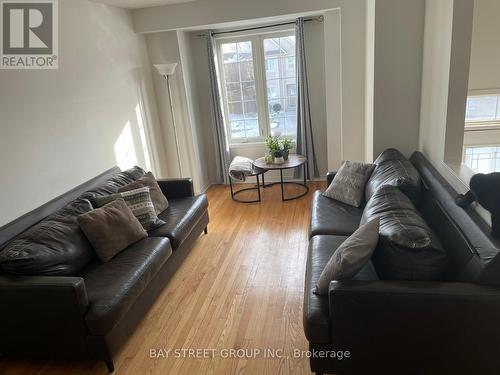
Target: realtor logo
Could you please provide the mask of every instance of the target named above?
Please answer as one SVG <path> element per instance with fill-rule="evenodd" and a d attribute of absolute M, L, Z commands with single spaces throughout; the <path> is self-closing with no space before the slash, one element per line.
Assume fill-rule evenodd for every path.
<path fill-rule="evenodd" d="M 34 0 L 27 2 L 17 0 L 1 0 L 0 4 L 1 14 L 1 40 L 0 69 L 58 69 L 58 5 L 57 0 Z"/>

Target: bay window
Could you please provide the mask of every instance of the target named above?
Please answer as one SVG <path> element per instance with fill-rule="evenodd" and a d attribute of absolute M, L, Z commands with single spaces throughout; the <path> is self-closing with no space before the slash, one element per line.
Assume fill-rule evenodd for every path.
<path fill-rule="evenodd" d="M 286 31 L 277 33 L 220 38 L 217 43 L 220 80 L 224 110 L 225 123 L 230 144 L 250 142 L 261 142 L 269 135 L 275 136 L 279 135 L 291 138 L 296 138 L 297 110 L 297 99 L 295 49 L 295 36 L 293 31 Z"/>

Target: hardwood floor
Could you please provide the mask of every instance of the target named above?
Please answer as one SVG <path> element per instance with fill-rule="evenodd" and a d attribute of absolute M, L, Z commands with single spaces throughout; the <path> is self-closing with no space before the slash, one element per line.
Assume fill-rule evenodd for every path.
<path fill-rule="evenodd" d="M 311 182 L 309 194 L 302 199 L 282 203 L 278 185 L 263 190 L 263 202 L 250 205 L 232 202 L 228 186 L 212 186 L 208 191 L 210 219 L 208 235 L 202 234 L 188 257 L 115 360 L 115 374 L 125 375 L 154 374 L 310 374 L 308 358 L 294 358 L 294 349 L 308 350 L 302 326 L 302 302 L 304 274 L 308 241 L 307 237 L 311 196 L 314 190 L 325 187 L 322 182 Z M 20 361 L 5 359 L 0 362 L 0 374 L 108 374 L 104 363 L 81 363 L 50 361 Z M 174 349 L 214 349 L 215 358 L 175 358 Z M 171 350 L 168 358 L 151 358 L 151 349 Z M 233 358 L 244 352 L 230 352 L 230 349 L 245 349 L 249 358 Z M 292 193 L 295 187 L 287 186 L 286 191 Z M 268 358 L 274 354 L 279 358 Z M 210 356 L 211 352 L 201 353 Z"/>

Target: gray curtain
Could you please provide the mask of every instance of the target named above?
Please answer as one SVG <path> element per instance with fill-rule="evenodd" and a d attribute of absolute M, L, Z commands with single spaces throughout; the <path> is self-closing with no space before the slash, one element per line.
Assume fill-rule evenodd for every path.
<path fill-rule="evenodd" d="M 230 160 L 228 143 L 225 130 L 221 99 L 217 75 L 215 47 L 213 33 L 210 31 L 207 36 L 208 61 L 209 71 L 210 93 L 212 112 L 212 118 L 215 129 L 215 139 L 217 163 L 217 180 L 225 184 L 229 184 L 228 169 Z"/>
<path fill-rule="evenodd" d="M 304 39 L 304 19 L 300 16 L 296 21 L 296 48 L 297 82 L 297 140 L 296 149 L 297 153 L 307 156 L 307 178 L 319 177 L 319 173 L 314 145 L 310 108 L 308 84 Z"/>

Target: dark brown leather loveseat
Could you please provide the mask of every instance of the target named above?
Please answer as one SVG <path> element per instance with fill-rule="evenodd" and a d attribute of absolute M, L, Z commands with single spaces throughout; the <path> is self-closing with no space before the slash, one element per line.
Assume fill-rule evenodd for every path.
<path fill-rule="evenodd" d="M 36 357 L 60 359 L 101 360 L 106 362 L 109 371 L 113 371 L 113 357 L 132 333 L 187 255 L 198 237 L 208 226 L 208 202 L 205 195 L 194 196 L 192 179 L 164 179 L 157 182 L 169 201 L 169 207 L 158 216 L 166 223 L 149 233 L 149 237 L 134 244 L 120 253 L 107 263 L 101 263 L 95 257 L 73 274 L 66 271 L 64 276 L 38 275 L 18 275 L 0 274 L 0 353 L 9 356 Z M 142 176 L 145 172 L 138 167 L 122 172 L 115 167 L 27 214 L 0 229 L 0 252 L 12 240 L 45 222 L 50 226 L 56 225 L 67 242 L 68 260 L 75 246 L 89 246 L 78 243 L 80 237 L 79 229 L 65 225 L 70 221 L 66 216 L 72 213 L 72 209 L 79 200 L 98 194 L 109 194 Z M 61 264 L 57 270 L 71 269 L 72 264 Z M 29 264 L 33 259 L 23 259 Z"/>
<path fill-rule="evenodd" d="M 333 253 L 344 240 L 357 229 L 363 214 L 363 207 L 355 208 L 327 198 L 316 192 L 313 201 L 304 298 L 304 330 L 310 346 L 310 367 L 314 373 L 360 374 L 500 374 L 500 242 L 491 237 L 489 228 L 473 208 L 463 209 L 456 205 L 454 199 L 457 193 L 421 153 L 415 152 L 409 160 L 419 173 L 420 181 L 414 201 L 419 212 L 438 237 L 447 253 L 448 261 L 443 281 L 418 281 L 382 280 L 373 263 L 369 262 L 353 280 L 331 282 L 328 296 L 320 296 L 313 293 L 314 287 L 324 267 Z M 330 184 L 334 174 L 330 174 L 327 179 Z"/>

